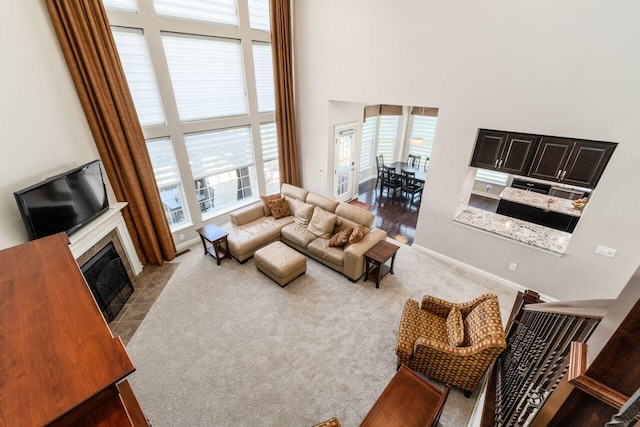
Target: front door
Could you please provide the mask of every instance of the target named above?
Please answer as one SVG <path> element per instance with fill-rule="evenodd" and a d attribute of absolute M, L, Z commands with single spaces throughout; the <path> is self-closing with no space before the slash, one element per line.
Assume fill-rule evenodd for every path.
<path fill-rule="evenodd" d="M 334 190 L 335 200 L 342 202 L 346 202 L 358 196 L 357 184 L 354 177 L 356 144 L 357 126 L 356 122 L 348 124 L 335 126 L 335 142 L 334 151 L 335 155 L 334 168 Z"/>

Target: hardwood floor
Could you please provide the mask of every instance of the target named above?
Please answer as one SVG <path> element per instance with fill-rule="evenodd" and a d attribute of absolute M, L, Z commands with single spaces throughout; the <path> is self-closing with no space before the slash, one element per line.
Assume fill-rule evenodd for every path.
<path fill-rule="evenodd" d="M 482 196 L 481 195 L 471 194 L 468 204 L 470 206 L 489 211 L 495 213 L 499 204 L 499 200 Z"/>
<path fill-rule="evenodd" d="M 381 198 L 379 195 L 379 188 L 375 187 L 376 182 L 375 178 L 360 184 L 359 189 L 359 201 L 372 205 L 370 211 L 376 215 L 374 226 L 387 232 L 388 236 L 393 239 L 405 244 L 412 245 L 414 240 L 419 208 L 419 202 L 411 207 L 406 199 L 399 197 L 394 200 L 390 197 L 387 197 L 387 193 L 385 189 Z"/>

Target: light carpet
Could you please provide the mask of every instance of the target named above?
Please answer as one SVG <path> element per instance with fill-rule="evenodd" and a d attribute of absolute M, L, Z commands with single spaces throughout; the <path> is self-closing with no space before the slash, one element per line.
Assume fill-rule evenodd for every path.
<path fill-rule="evenodd" d="M 347 278 L 311 259 L 307 262 L 307 273 L 282 289 L 256 269 L 253 260 L 242 265 L 234 260 L 224 260 L 219 267 L 211 257 L 204 257 L 200 245 L 178 259 L 180 265 L 127 346 L 137 371 L 129 378 L 133 388 L 152 426 L 309 426 L 334 416 L 346 427 L 358 426 L 396 371 L 395 344 L 400 317 L 406 298 L 420 301 L 423 295 L 429 294 L 454 302 L 468 301 L 485 292 L 497 293 L 501 306 L 503 322 L 507 320 L 516 297 L 516 291 L 402 245 L 397 254 L 394 275 L 387 275 L 377 290 L 372 281 L 352 283 Z M 460 427 L 466 425 L 477 397 L 478 389 L 469 400 L 455 387 L 449 395 L 440 422 L 442 426 Z"/>

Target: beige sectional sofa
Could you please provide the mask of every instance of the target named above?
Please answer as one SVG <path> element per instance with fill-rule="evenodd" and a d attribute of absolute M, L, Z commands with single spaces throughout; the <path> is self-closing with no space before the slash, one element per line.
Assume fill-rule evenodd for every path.
<path fill-rule="evenodd" d="M 272 216 L 266 216 L 263 204 L 248 207 L 231 213 L 231 222 L 227 228 L 229 250 L 232 256 L 242 263 L 252 257 L 255 251 L 273 242 L 280 240 L 295 249 L 343 274 L 355 283 L 364 273 L 364 253 L 379 241 L 387 239 L 386 232 L 372 227 L 375 217 L 371 212 L 345 203 L 339 203 L 324 196 L 284 183 L 281 188 L 281 194 L 285 199 L 292 215 L 277 219 Z M 354 228 L 361 224 L 365 227 L 365 234 L 361 241 L 349 244 L 345 247 L 329 247 L 330 236 L 348 228 Z"/>

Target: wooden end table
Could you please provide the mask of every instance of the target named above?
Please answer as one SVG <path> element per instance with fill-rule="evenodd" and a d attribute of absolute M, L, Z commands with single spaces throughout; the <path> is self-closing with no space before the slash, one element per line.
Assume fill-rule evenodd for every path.
<path fill-rule="evenodd" d="M 448 386 L 442 391 L 435 387 L 410 369 L 403 365 L 388 384 L 359 427 L 390 426 L 436 426 L 450 389 Z"/>
<path fill-rule="evenodd" d="M 374 280 L 376 283 L 376 288 L 379 288 L 380 280 L 389 273 L 394 274 L 393 269 L 396 253 L 399 248 L 400 247 L 385 241 L 379 241 L 364 254 L 365 260 L 365 267 L 364 282 L 368 279 Z M 387 267 L 386 262 L 391 258 L 391 264 Z"/>
<path fill-rule="evenodd" d="M 228 248 L 228 243 L 227 239 L 228 233 L 223 229 L 214 224 L 210 224 L 196 230 L 200 235 L 204 249 L 204 256 L 208 254 L 215 258 L 218 266 L 220 265 L 220 261 L 227 258 L 230 258 L 230 254 Z M 211 246 L 207 246 L 206 242 L 210 242 Z"/>

